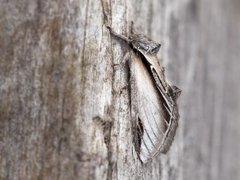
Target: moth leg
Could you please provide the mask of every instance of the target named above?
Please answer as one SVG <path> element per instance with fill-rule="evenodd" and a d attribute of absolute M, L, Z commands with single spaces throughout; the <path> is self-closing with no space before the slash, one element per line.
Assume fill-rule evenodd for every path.
<path fill-rule="evenodd" d="M 162 67 L 161 70 L 163 74 L 164 78 L 165 76 L 165 67 Z"/>
<path fill-rule="evenodd" d="M 130 52 L 127 52 L 124 56 L 119 65 L 122 65 L 127 68 L 130 68 L 128 67 L 127 67 L 127 63 L 128 65 L 131 57 L 130 54 Z M 120 91 L 120 93 L 121 95 L 124 90 L 128 90 L 128 89 L 130 85 L 130 80 L 128 76 L 127 84 L 122 87 Z"/>
<path fill-rule="evenodd" d="M 122 61 L 120 62 L 124 64 L 125 64 L 129 61 L 130 57 L 130 53 L 128 51 L 124 56 Z"/>
<path fill-rule="evenodd" d="M 124 56 L 122 60 L 118 63 L 113 64 L 113 66 L 114 68 L 118 66 L 122 66 L 123 64 L 123 66 L 129 61 L 130 57 L 130 53 L 128 51 Z"/>

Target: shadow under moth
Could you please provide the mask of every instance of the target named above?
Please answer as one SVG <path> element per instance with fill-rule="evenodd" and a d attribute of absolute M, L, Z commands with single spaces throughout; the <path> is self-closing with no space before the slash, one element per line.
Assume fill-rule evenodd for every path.
<path fill-rule="evenodd" d="M 115 33 L 109 26 L 107 26 L 111 33 L 113 35 L 125 41 L 130 45 L 131 49 L 129 61 L 130 75 L 130 84 L 131 106 L 131 113 L 133 132 L 133 141 L 137 155 L 142 163 L 146 163 L 160 152 L 165 153 L 169 150 L 175 135 L 178 124 L 179 115 L 178 111 L 178 107 L 176 102 L 181 92 L 179 88 L 169 83 L 165 77 L 164 68 L 160 65 L 157 57 L 157 53 L 159 50 L 161 45 L 158 43 L 141 34 L 134 33 L 132 27 L 130 36 L 128 37 Z"/>

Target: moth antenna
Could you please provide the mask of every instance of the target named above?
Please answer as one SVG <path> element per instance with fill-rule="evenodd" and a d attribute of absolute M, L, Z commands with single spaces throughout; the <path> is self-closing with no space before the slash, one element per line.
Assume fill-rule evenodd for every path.
<path fill-rule="evenodd" d="M 130 33 L 133 34 L 134 34 L 134 23 L 135 22 L 131 21 L 130 29 Z"/>
<path fill-rule="evenodd" d="M 116 37 L 125 41 L 129 44 L 130 44 L 131 40 L 130 42 L 129 38 L 123 35 L 117 33 L 113 30 L 112 29 L 109 25 L 107 25 L 105 26 L 109 29 L 110 33 Z"/>

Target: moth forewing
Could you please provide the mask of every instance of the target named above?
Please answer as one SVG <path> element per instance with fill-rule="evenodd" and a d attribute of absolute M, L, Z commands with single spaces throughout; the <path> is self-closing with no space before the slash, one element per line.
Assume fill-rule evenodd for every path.
<path fill-rule="evenodd" d="M 168 130 L 168 125 L 166 122 L 164 108 L 161 102 L 161 98 L 157 89 L 155 86 L 151 76 L 149 72 L 143 62 L 140 56 L 132 52 L 130 63 L 130 75 L 131 97 L 131 113 L 136 129 L 134 133 L 134 140 L 136 151 L 140 159 L 144 163 L 150 159 L 160 150 L 165 138 L 166 131 Z M 139 132 L 141 128 L 143 132 Z"/>
<path fill-rule="evenodd" d="M 158 77 L 160 82 L 163 89 L 161 90 L 165 91 L 166 91 L 166 90 L 168 86 L 168 84 L 166 80 L 163 68 L 161 67 L 158 61 L 158 59 L 156 55 L 146 54 L 142 55 L 144 56 L 147 62 L 151 65 L 152 69 L 154 69 L 156 73 L 156 74 Z M 156 81 L 155 77 L 154 80 Z M 152 74 L 153 76 L 155 75 L 153 74 Z"/>

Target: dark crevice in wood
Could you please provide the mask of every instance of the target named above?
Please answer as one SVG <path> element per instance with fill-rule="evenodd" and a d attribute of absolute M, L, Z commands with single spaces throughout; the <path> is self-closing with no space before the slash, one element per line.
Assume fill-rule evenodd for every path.
<path fill-rule="evenodd" d="M 148 21 L 148 27 L 147 25 L 148 29 L 148 33 L 151 38 L 152 34 L 152 30 L 153 16 L 153 2 L 151 1 L 149 2 L 149 6 L 148 19 L 147 17 Z"/>
<path fill-rule="evenodd" d="M 84 29 L 83 27 L 84 31 L 84 36 L 83 40 L 82 53 L 80 69 L 81 75 L 81 82 L 80 80 L 81 86 L 80 88 L 81 92 L 81 96 L 80 100 L 81 98 L 80 106 L 82 107 L 81 110 L 81 114 L 83 118 L 83 110 L 82 112 L 83 108 L 85 99 L 85 92 L 86 88 L 85 79 L 84 81 L 85 76 L 84 72 L 86 71 L 85 63 L 87 63 L 85 57 L 85 51 L 86 41 L 86 37 L 88 21 L 89 2 L 89 0 L 87 0 L 86 5 L 85 18 Z"/>
<path fill-rule="evenodd" d="M 112 19 L 111 12 L 111 8 L 108 7 L 111 7 L 111 0 L 109 3 L 108 0 L 101 0 L 102 11 L 103 15 L 103 25 L 111 25 Z"/>

